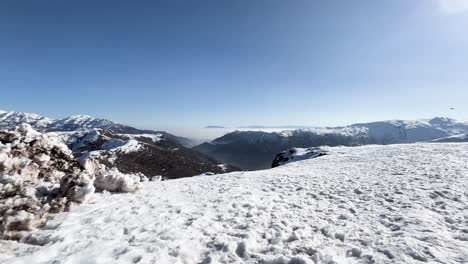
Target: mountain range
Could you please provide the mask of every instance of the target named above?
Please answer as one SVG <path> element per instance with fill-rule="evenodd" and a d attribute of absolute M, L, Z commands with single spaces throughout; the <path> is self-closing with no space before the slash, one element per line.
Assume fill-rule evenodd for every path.
<path fill-rule="evenodd" d="M 34 113 L 30 113 L 11 111 L 6 111 L 0 110 L 0 129 L 9 130 L 14 130 L 16 126 L 22 123 L 27 123 L 31 125 L 33 129 L 41 132 L 64 131 L 73 131 L 79 129 L 104 129 L 113 133 L 130 134 L 162 134 L 167 138 L 176 142 L 186 147 L 191 147 L 196 143 L 192 139 L 181 137 L 162 131 L 157 131 L 138 129 L 130 126 L 117 123 L 107 119 L 97 118 L 87 115 L 76 115 L 60 119 L 54 119 L 38 115 Z"/>
<path fill-rule="evenodd" d="M 191 139 L 180 137 L 161 131 L 142 130 L 129 126 L 116 123 L 106 119 L 95 118 L 90 116 L 80 115 L 56 120 L 30 113 L 1 111 L 0 116 L 0 130 L 13 130 L 20 125 L 25 123 L 30 125 L 33 129 L 59 139 L 69 147 L 75 157 L 81 161 L 92 157 L 108 167 L 115 168 L 124 173 L 141 173 L 147 176 L 160 176 L 170 179 L 192 176 L 207 173 L 220 173 L 237 170 L 237 168 L 219 162 L 187 146 Z"/>
<path fill-rule="evenodd" d="M 455 135 L 462 135 L 468 133 L 468 123 L 444 117 L 412 121 L 398 120 L 354 124 L 341 127 L 331 127 L 285 130 L 281 132 L 241 131 L 234 131 L 212 141 L 203 143 L 193 148 L 215 159 L 245 169 L 253 170 L 269 168 L 276 155 L 284 150 L 297 147 L 302 148 L 321 146 L 352 146 L 372 144 L 395 144 L 434 141 L 462 140 L 466 137 Z M 456 136 L 454 140 L 444 138 Z"/>
<path fill-rule="evenodd" d="M 293 128 L 279 132 L 249 131 L 235 131 L 224 135 L 212 141 L 194 146 L 194 140 L 178 136 L 162 131 L 143 130 L 104 119 L 83 115 L 78 115 L 60 119 L 53 119 L 30 113 L 0 111 L 0 129 L 7 130 L 12 130 L 21 123 L 27 123 L 40 132 L 58 132 L 69 141 L 74 137 L 76 142 L 82 140 L 86 142 L 85 152 L 75 150 L 74 155 L 78 157 L 89 152 L 102 152 L 98 159 L 107 164 L 113 164 L 114 159 L 118 159 L 117 166 L 125 172 L 130 173 L 140 172 L 171 177 L 190 176 L 204 171 L 217 172 L 224 172 L 223 168 L 229 170 L 241 169 L 252 170 L 270 168 L 274 159 L 279 153 L 292 148 L 307 148 L 321 146 L 355 146 L 373 144 L 396 144 L 420 142 L 461 142 L 468 141 L 468 123 L 445 117 L 440 117 L 410 121 L 404 120 L 394 120 L 365 123 L 358 123 L 347 126 L 305 128 L 297 129 Z M 120 146 L 136 143 L 138 150 L 131 153 L 120 153 Z M 107 141 L 117 144 L 117 149 L 106 149 Z M 139 164 L 126 164 L 125 160 L 134 160 L 138 156 Z M 182 169 L 175 169 L 176 164 L 173 160 L 181 161 Z M 97 137 L 96 141 L 85 141 L 91 135 Z M 163 140 L 154 141 L 155 136 Z M 67 143 L 72 149 L 77 147 L 71 145 Z M 83 138 L 76 139 L 79 135 Z M 156 160 L 159 165 L 155 165 Z"/>

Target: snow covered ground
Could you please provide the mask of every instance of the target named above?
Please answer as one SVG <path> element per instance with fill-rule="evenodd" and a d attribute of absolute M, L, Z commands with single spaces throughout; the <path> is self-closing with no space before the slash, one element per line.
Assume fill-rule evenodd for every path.
<path fill-rule="evenodd" d="M 468 144 L 446 144 L 442 143 L 381 146 L 345 147 L 325 148 L 330 154 L 318 158 L 291 163 L 274 169 L 251 172 L 240 172 L 159 182 L 145 182 L 143 190 L 133 194 L 97 194 L 89 204 L 80 205 L 48 222 L 45 228 L 36 233 L 37 239 L 47 244 L 41 247 L 8 241 L 0 241 L 0 263 L 424 263 L 468 263 Z"/>

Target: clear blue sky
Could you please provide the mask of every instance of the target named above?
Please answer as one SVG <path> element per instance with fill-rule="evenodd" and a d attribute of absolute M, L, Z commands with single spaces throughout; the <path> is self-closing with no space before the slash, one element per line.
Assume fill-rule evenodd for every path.
<path fill-rule="evenodd" d="M 405 119 L 440 116 L 468 119 L 468 0 L 362 0 L 354 1 L 332 0 L 321 1 L 305 0 L 229 0 L 99 1 L 70 1 L 56 0 L 40 1 L 2 0 L 0 6 L 0 109 L 34 112 L 53 117 L 62 117 L 74 114 L 88 114 L 142 127 L 151 128 L 215 125 L 338 125 L 356 122 L 398 118 Z M 448 107 L 457 107 L 453 112 Z"/>

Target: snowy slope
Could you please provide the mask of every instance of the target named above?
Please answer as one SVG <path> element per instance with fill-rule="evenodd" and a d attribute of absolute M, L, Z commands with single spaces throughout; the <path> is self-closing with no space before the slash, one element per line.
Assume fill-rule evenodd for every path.
<path fill-rule="evenodd" d="M 88 128 L 86 129 L 97 128 L 110 129 L 119 124 L 115 123 L 105 119 L 96 118 L 86 115 L 76 115 L 61 119 L 56 121 L 47 128 L 51 130 L 67 131 L 71 131 L 76 130 L 82 128 Z"/>
<path fill-rule="evenodd" d="M 0 262 L 5 263 L 425 263 L 465 263 L 468 259 L 468 144 L 423 144 L 326 148 L 330 155 L 288 164 L 274 169 L 252 172 L 238 172 L 207 177 L 197 177 L 161 182 L 147 182 L 142 191 L 132 194 L 113 195 L 103 194 L 96 196 L 94 202 L 77 207 L 48 222 L 45 229 L 36 233 L 37 240 L 48 244 L 41 247 L 6 241 L 0 241 Z"/>
<path fill-rule="evenodd" d="M 468 142 L 468 134 L 458 134 L 460 135 L 456 135 L 444 138 L 437 139 L 430 141 L 433 142 L 464 142 Z"/>

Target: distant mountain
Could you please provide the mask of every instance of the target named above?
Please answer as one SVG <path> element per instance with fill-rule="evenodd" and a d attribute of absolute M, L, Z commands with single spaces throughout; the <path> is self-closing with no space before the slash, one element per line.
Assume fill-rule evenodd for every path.
<path fill-rule="evenodd" d="M 194 150 L 187 148 L 168 139 L 162 134 L 119 134 L 103 129 L 94 129 L 90 130 L 78 130 L 70 132 L 49 132 L 56 134 L 72 151 L 75 157 L 79 160 L 84 160 L 88 158 L 95 158 L 108 167 L 115 167 L 124 173 L 142 173 L 147 176 L 154 176 L 159 175 L 167 178 L 172 179 L 197 175 L 207 172 L 218 173 L 233 171 L 238 169 L 225 164 L 222 164 Z"/>
<path fill-rule="evenodd" d="M 225 128 L 224 126 L 207 126 L 204 128 L 210 129 Z"/>
<path fill-rule="evenodd" d="M 89 158 L 97 159 L 103 164 L 109 167 L 114 167 L 125 173 L 142 173 L 147 176 L 154 176 L 159 175 L 170 179 L 197 175 L 208 172 L 215 173 L 220 173 L 238 170 L 237 168 L 218 162 L 202 153 L 184 146 L 191 143 L 190 139 L 180 137 L 161 131 L 142 130 L 116 123 L 106 119 L 102 119 L 84 115 L 78 115 L 56 120 L 29 113 L 0 111 L 0 130 L 12 130 L 25 123 L 29 124 L 35 130 L 60 138 L 70 149 L 75 157 L 82 160 Z"/>
<path fill-rule="evenodd" d="M 341 127 L 332 127 L 286 130 L 281 132 L 237 131 L 230 133 L 212 141 L 193 147 L 195 149 L 208 155 L 213 158 L 244 169 L 262 169 L 269 168 L 274 157 L 284 150 L 296 147 L 301 148 L 306 148 L 320 146 L 350 146 L 372 144 L 389 144 L 423 142 L 468 132 L 468 124 L 449 118 L 438 117 L 431 119 L 412 121 L 396 120 L 367 123 L 362 123 Z"/>
<path fill-rule="evenodd" d="M 113 133 L 130 134 L 162 134 L 167 138 L 180 144 L 187 147 L 191 147 L 195 145 L 196 141 L 186 138 L 173 135 L 163 131 L 144 130 L 121 124 L 105 119 L 97 118 L 86 115 L 77 115 L 61 119 L 53 119 L 36 115 L 38 114 L 10 111 L 0 111 L 0 129 L 7 130 L 13 130 L 19 125 L 23 123 L 27 123 L 31 125 L 33 129 L 41 132 L 62 131 L 74 131 L 80 129 L 104 129 Z"/>
<path fill-rule="evenodd" d="M 0 110 L 0 129 L 7 130 L 14 130 L 18 126 L 23 123 L 27 123 L 31 125 L 35 129 L 39 131 L 44 130 L 51 124 L 55 121 L 49 118 L 40 116 L 36 114 L 10 111 L 6 111 Z"/>

